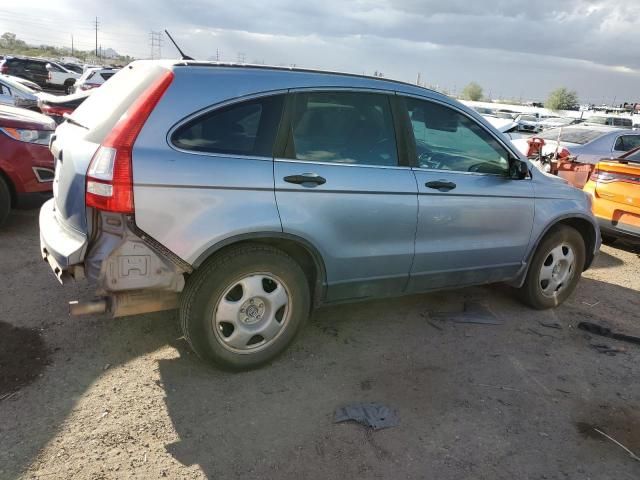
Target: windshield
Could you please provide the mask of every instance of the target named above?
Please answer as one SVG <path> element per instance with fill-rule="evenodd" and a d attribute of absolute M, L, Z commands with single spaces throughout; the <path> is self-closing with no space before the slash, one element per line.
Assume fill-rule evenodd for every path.
<path fill-rule="evenodd" d="M 557 128 L 548 130 L 538 136 L 545 140 L 557 140 L 560 133 L 560 141 L 563 142 L 578 144 L 585 144 L 603 135 L 605 133 L 599 130 L 582 128 Z"/>
<path fill-rule="evenodd" d="M 636 163 L 636 162 L 640 162 L 640 149 L 626 156 L 624 156 L 624 160 L 629 161 Z"/>
<path fill-rule="evenodd" d="M 526 115 L 522 115 L 521 117 L 520 115 L 520 120 L 529 121 L 537 121 L 538 119 L 534 116 Z"/>

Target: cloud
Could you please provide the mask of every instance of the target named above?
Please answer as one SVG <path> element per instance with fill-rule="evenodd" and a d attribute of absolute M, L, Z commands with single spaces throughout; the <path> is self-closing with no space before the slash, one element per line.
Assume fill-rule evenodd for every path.
<path fill-rule="evenodd" d="M 52 4 L 43 0 L 33 0 L 29 12 L 39 12 L 38 17 L 27 17 L 24 8 L 0 14 L 0 29 L 39 38 L 68 42 L 68 32 L 75 29 L 80 45 L 92 45 L 91 15 L 97 11 L 101 21 L 100 42 L 122 52 L 144 57 L 149 52 L 148 31 L 168 28 L 186 51 L 199 58 L 210 59 L 222 50 L 224 60 L 237 60 L 239 52 L 248 61 L 257 60 L 278 64 L 288 64 L 371 73 L 375 70 L 405 80 L 413 81 L 419 71 L 427 82 L 460 89 L 465 82 L 476 80 L 485 84 L 485 90 L 500 91 L 506 96 L 544 97 L 552 87 L 563 85 L 577 89 L 584 98 L 603 97 L 614 86 L 630 99 L 635 94 L 640 66 L 640 30 L 637 26 L 640 10 L 639 0 L 447 0 L 371 0 L 304 2 L 297 0 L 246 1 L 194 0 L 157 0 L 153 2 L 114 0 L 109 1 L 61 0 Z M 173 47 L 165 40 L 162 52 L 173 56 Z M 9 26 L 7 19 L 24 19 Z"/>

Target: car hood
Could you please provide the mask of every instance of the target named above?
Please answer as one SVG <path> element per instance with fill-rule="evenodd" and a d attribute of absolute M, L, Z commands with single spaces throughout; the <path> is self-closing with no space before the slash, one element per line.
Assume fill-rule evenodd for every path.
<path fill-rule="evenodd" d="M 503 133 L 517 126 L 516 122 L 510 119 L 505 119 L 496 117 L 488 116 L 484 116 L 485 120 L 486 120 L 495 128 L 499 131 Z"/>
<path fill-rule="evenodd" d="M 42 114 L 22 108 L 0 105 L 0 126 L 15 128 L 31 128 L 41 130 L 55 130 L 56 126 L 55 122 L 50 118 Z"/>

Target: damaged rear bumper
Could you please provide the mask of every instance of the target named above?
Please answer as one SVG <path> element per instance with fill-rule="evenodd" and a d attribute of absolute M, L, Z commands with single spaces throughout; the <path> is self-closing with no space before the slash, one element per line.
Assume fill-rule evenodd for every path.
<path fill-rule="evenodd" d="M 53 201 L 49 201 L 41 208 L 40 221 L 41 253 L 60 282 L 65 284 L 68 280 L 85 278 L 96 285 L 96 299 L 88 302 L 70 302 L 70 314 L 75 315 L 108 313 L 116 317 L 177 308 L 179 295 L 184 287 L 184 273 L 190 272 L 190 266 L 177 263 L 140 236 L 133 232 L 136 228 L 131 218 L 121 214 L 100 212 L 93 217 L 94 233 L 89 241 L 86 236 L 70 231 L 59 222 L 54 211 Z"/>
<path fill-rule="evenodd" d="M 86 250 L 87 242 L 86 236 L 64 226 L 58 221 L 54 208 L 54 200 L 50 199 L 41 206 L 39 217 L 40 239 L 40 250 L 42 258 L 47 262 L 60 283 L 64 283 L 72 277 L 83 278 L 82 258 Z"/>

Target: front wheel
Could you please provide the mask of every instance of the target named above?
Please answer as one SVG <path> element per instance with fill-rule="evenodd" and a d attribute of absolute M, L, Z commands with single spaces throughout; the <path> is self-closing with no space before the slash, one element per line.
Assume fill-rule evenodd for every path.
<path fill-rule="evenodd" d="M 310 295 L 307 279 L 302 269 L 289 255 L 275 248 L 256 244 L 233 247 L 217 255 L 198 269 L 189 279 L 181 298 L 180 318 L 184 336 L 192 348 L 202 359 L 230 369 L 243 370 L 254 368 L 272 360 L 290 344 L 308 317 L 310 308 Z"/>
<path fill-rule="evenodd" d="M 519 297 L 528 305 L 537 309 L 546 309 L 556 307 L 565 301 L 574 291 L 580 278 L 585 262 L 585 243 L 579 232 L 573 228 L 562 224 L 550 231 L 540 243 L 530 265 L 524 285 L 519 290 Z"/>

